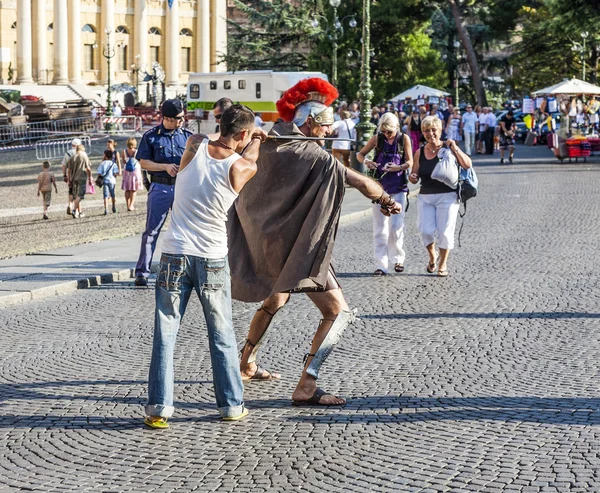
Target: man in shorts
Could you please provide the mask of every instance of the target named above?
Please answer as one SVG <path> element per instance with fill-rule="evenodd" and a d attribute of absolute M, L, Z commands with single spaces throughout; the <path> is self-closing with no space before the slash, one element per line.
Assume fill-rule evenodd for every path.
<path fill-rule="evenodd" d="M 500 163 L 503 164 L 505 160 L 505 150 L 509 148 L 509 163 L 513 164 L 513 160 L 515 148 L 515 138 L 514 138 L 516 127 L 513 111 L 509 110 L 500 120 L 500 152 L 501 156 Z"/>
<path fill-rule="evenodd" d="M 69 159 L 66 167 L 68 182 L 74 196 L 73 207 L 71 213 L 73 218 L 78 219 L 85 216 L 81 211 L 81 207 L 80 203 L 85 197 L 87 184 L 92 185 L 92 174 L 89 157 L 85 151 L 85 147 L 80 143 L 76 148 L 76 154 Z"/>

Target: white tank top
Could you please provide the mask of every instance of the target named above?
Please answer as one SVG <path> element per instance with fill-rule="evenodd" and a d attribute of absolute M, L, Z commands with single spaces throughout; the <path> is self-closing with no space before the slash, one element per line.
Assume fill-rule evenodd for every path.
<path fill-rule="evenodd" d="M 242 157 L 236 153 L 223 160 L 214 159 L 208 153 L 208 139 L 205 139 L 200 145 L 196 154 L 190 163 L 177 175 L 171 221 L 163 240 L 162 251 L 166 253 L 191 255 L 209 259 L 220 259 L 226 257 L 228 252 L 226 223 L 228 211 L 238 195 L 234 190 L 229 179 L 229 171 L 232 164 Z"/>

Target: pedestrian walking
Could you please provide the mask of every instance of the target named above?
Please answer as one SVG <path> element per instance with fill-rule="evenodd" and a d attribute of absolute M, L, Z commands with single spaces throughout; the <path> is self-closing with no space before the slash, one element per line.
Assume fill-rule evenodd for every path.
<path fill-rule="evenodd" d="M 402 212 L 392 215 L 384 214 L 376 203 L 372 205 L 374 254 L 376 268 L 374 275 L 387 275 L 391 263 L 395 272 L 400 273 L 404 271 L 404 264 L 406 255 L 403 247 L 405 211 L 408 189 L 408 174 L 413 162 L 412 144 L 408 135 L 399 130 L 399 120 L 391 113 L 386 113 L 381 118 L 378 132 L 372 136 L 363 149 L 357 155 L 357 160 L 364 163 L 369 169 L 373 170 L 374 177 L 381 185 L 384 191 L 392 197 L 402 208 Z M 374 160 L 368 160 L 365 156 L 375 148 Z"/>
<path fill-rule="evenodd" d="M 421 185 L 417 202 L 417 224 L 421 239 L 429 255 L 429 259 L 426 269 L 428 273 L 434 273 L 437 265 L 437 277 L 448 277 L 448 271 L 447 262 L 450 250 L 454 248 L 454 235 L 456 222 L 460 204 L 456 190 L 437 180 L 431 178 L 431 174 L 439 161 L 438 153 L 444 145 L 453 153 L 458 163 L 462 168 L 467 169 L 472 166 L 470 157 L 464 153 L 452 139 L 448 139 L 445 143 L 441 140 L 442 121 L 435 117 L 429 117 L 422 122 L 422 130 L 427 143 L 415 153 L 413 169 L 409 177 L 411 183 L 416 184 L 420 179 Z M 436 239 L 439 252 L 436 252 Z"/>
<path fill-rule="evenodd" d="M 158 237 L 173 203 L 176 178 L 179 165 L 187 140 L 192 134 L 189 130 L 182 128 L 184 113 L 182 102 L 178 99 L 168 99 L 161 106 L 162 123 L 146 132 L 141 139 L 137 154 L 141 167 L 149 172 L 151 180 L 147 203 L 147 213 L 146 226 L 142 236 L 140 253 L 135 270 L 135 286 L 146 286 L 151 270 L 151 264 Z"/>
<path fill-rule="evenodd" d="M 482 154 L 486 152 L 486 134 L 489 123 L 487 116 L 487 107 L 482 107 L 478 115 L 479 132 L 478 143 L 478 149 L 477 153 Z"/>
<path fill-rule="evenodd" d="M 137 192 L 143 188 L 143 179 L 140 164 L 136 156 L 137 154 L 137 140 L 131 136 L 126 143 L 126 147 L 123 151 L 123 163 L 124 163 L 122 184 L 121 188 L 124 190 L 127 210 L 131 211 L 135 210 L 135 200 Z"/>
<path fill-rule="evenodd" d="M 448 118 L 446 125 L 446 131 L 448 138 L 457 142 L 462 141 L 461 130 L 462 123 L 462 119 L 459 108 L 454 108 L 452 114 Z"/>
<path fill-rule="evenodd" d="M 119 174 L 123 173 L 122 172 L 122 163 L 120 154 L 117 149 L 116 145 L 117 145 L 115 140 L 111 138 L 107 140 L 107 150 L 111 151 L 112 158 L 111 158 L 114 163 L 117 164 L 119 170 Z"/>
<path fill-rule="evenodd" d="M 38 187 L 37 196 L 42 196 L 43 204 L 43 219 L 48 220 L 47 212 L 51 204 L 52 192 L 52 187 L 54 187 L 55 192 L 58 193 L 55 175 L 50 170 L 51 165 L 49 161 L 44 161 L 42 164 L 42 171 L 38 176 Z"/>
<path fill-rule="evenodd" d="M 104 215 L 108 215 L 108 199 L 110 198 L 112 202 L 112 212 L 116 214 L 116 196 L 115 194 L 116 178 L 120 173 L 118 165 L 113 160 L 113 153 L 110 149 L 104 150 L 104 159 L 100 164 L 97 171 L 98 175 L 103 176 L 103 193 Z"/>
<path fill-rule="evenodd" d="M 497 123 L 497 119 L 493 112 L 493 110 L 491 107 L 487 107 L 487 116 L 486 114 L 487 127 L 485 131 L 485 144 L 486 154 L 493 155 L 495 146 L 494 141 L 496 130 Z"/>
<path fill-rule="evenodd" d="M 92 186 L 92 172 L 89 158 L 83 145 L 79 144 L 76 148 L 76 153 L 67 161 L 67 174 L 69 186 L 72 190 L 74 200 L 71 213 L 73 218 L 78 219 L 84 217 L 81 207 L 81 201 L 84 200 L 86 192 L 86 185 Z"/>
<path fill-rule="evenodd" d="M 67 215 L 71 215 L 72 211 L 73 203 L 73 191 L 70 184 L 67 174 L 67 164 L 68 160 L 76 154 L 76 150 L 77 146 L 81 144 L 81 140 L 78 138 L 74 138 L 71 142 L 71 148 L 67 150 L 61 162 L 61 166 L 63 175 L 63 180 L 68 186 L 68 198 Z"/>
<path fill-rule="evenodd" d="M 421 131 L 421 117 L 418 108 L 414 107 L 410 116 L 407 120 L 408 129 L 410 134 L 411 142 L 411 146 L 414 153 L 419 147 L 422 136 Z"/>
<path fill-rule="evenodd" d="M 203 135 L 195 135 L 189 138 L 179 168 L 179 180 L 175 192 L 171 222 L 163 241 L 161 263 L 156 285 L 155 325 L 152 358 L 150 366 L 145 424 L 153 428 L 167 428 L 168 419 L 174 413 L 173 392 L 174 381 L 173 356 L 177 334 L 191 294 L 195 290 L 201 302 L 207 326 L 213 375 L 213 384 L 218 410 L 223 420 L 230 421 L 238 420 L 249 414 L 243 402 L 243 385 L 238 365 L 239 361 L 232 319 L 231 295 L 226 227 L 228 211 L 242 189 L 257 171 L 256 161 L 260 145 L 266 138 L 266 133 L 260 128 L 255 128 L 253 111 L 237 103 L 226 109 L 222 114 L 220 135 L 214 141 Z"/>
<path fill-rule="evenodd" d="M 332 130 L 339 138 L 346 139 L 356 140 L 355 122 L 354 122 L 350 111 L 344 110 L 341 114 L 342 119 L 335 122 L 332 126 Z M 350 167 L 351 142 L 347 141 L 336 141 L 332 143 L 332 155 L 347 167 Z"/>
<path fill-rule="evenodd" d="M 505 150 L 509 148 L 509 161 L 512 165 L 513 161 L 515 148 L 515 139 L 514 137 L 516 129 L 516 124 L 513 111 L 509 110 L 500 120 L 500 136 L 500 157 L 501 155 L 500 163 L 503 164 L 505 160 Z"/>
<path fill-rule="evenodd" d="M 288 302 L 291 293 L 306 293 L 321 312 L 322 318 L 314 335 L 309 352 L 305 355 L 303 372 L 292 395 L 293 405 L 343 406 L 346 401 L 317 387 L 319 370 L 346 328 L 354 319 L 354 313 L 349 309 L 331 264 L 331 257 L 346 183 L 356 188 L 365 196 L 376 201 L 389 213 L 399 213 L 402 209 L 375 181 L 346 167 L 322 148 L 324 137 L 330 134 L 334 118 L 333 110 L 330 106 L 339 93 L 330 83 L 318 78 L 309 78 L 301 81 L 284 93 L 276 105 L 285 122 L 274 125 L 269 134 L 274 136 L 283 135 L 287 139 L 268 141 L 262 146 L 256 175 L 242 191 L 228 220 L 233 298 L 248 302 L 263 302 L 254 316 L 241 354 L 240 369 L 244 380 L 277 380 L 281 376 L 256 365 L 257 352 L 276 312 Z M 315 138 L 315 142 L 295 141 L 294 136 Z"/>
<path fill-rule="evenodd" d="M 477 130 L 478 120 L 477 114 L 473 110 L 472 104 L 467 104 L 465 113 L 462 115 L 461 130 L 464 137 L 465 147 L 465 151 L 468 156 L 472 155 L 474 145 L 477 134 Z"/>

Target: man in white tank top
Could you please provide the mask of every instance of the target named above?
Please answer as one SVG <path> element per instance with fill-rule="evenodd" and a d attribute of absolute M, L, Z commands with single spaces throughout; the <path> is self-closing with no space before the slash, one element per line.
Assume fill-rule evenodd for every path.
<path fill-rule="evenodd" d="M 220 123 L 220 134 L 216 140 L 197 134 L 188 139 L 179 169 L 170 225 L 164 239 L 159 272 L 156 285 L 155 329 L 149 379 L 145 424 L 152 428 L 168 428 L 167 420 L 174 413 L 173 400 L 174 375 L 173 368 L 173 354 L 177 333 L 192 291 L 196 291 L 203 307 L 208 332 L 215 394 L 218 410 L 223 420 L 232 421 L 240 419 L 249 414 L 243 403 L 243 385 L 240 373 L 235 336 L 233 331 L 226 223 L 228 211 L 243 187 L 256 174 L 260 143 L 267 138 L 263 129 L 255 129 L 253 111 L 241 105 L 234 105 L 224 111 Z M 244 158 L 238 153 L 245 149 Z"/>

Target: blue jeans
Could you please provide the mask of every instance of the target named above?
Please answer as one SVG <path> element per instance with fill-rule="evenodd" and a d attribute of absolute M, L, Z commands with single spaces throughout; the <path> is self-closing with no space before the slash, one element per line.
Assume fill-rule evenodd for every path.
<path fill-rule="evenodd" d="M 219 413 L 223 417 L 234 417 L 242 413 L 244 405 L 243 400 L 243 385 L 239 369 L 239 360 L 232 319 L 230 275 L 227 259 L 211 260 L 189 255 L 162 254 L 155 292 L 156 305 L 155 310 L 155 324 L 152 357 L 149 373 L 148 400 L 145 409 L 147 415 L 169 417 L 174 413 L 173 401 L 174 381 L 173 358 L 176 337 L 192 291 L 195 290 L 201 302 L 207 326 L 215 395 Z"/>
<path fill-rule="evenodd" d="M 159 234 L 166 220 L 169 211 L 173 205 L 174 195 L 174 185 L 167 185 L 156 183 L 152 183 L 148 196 L 147 203 L 147 218 L 145 230 L 142 237 L 140 253 L 135 272 L 136 277 L 143 277 L 148 278 L 151 272 L 151 265 Z"/>

